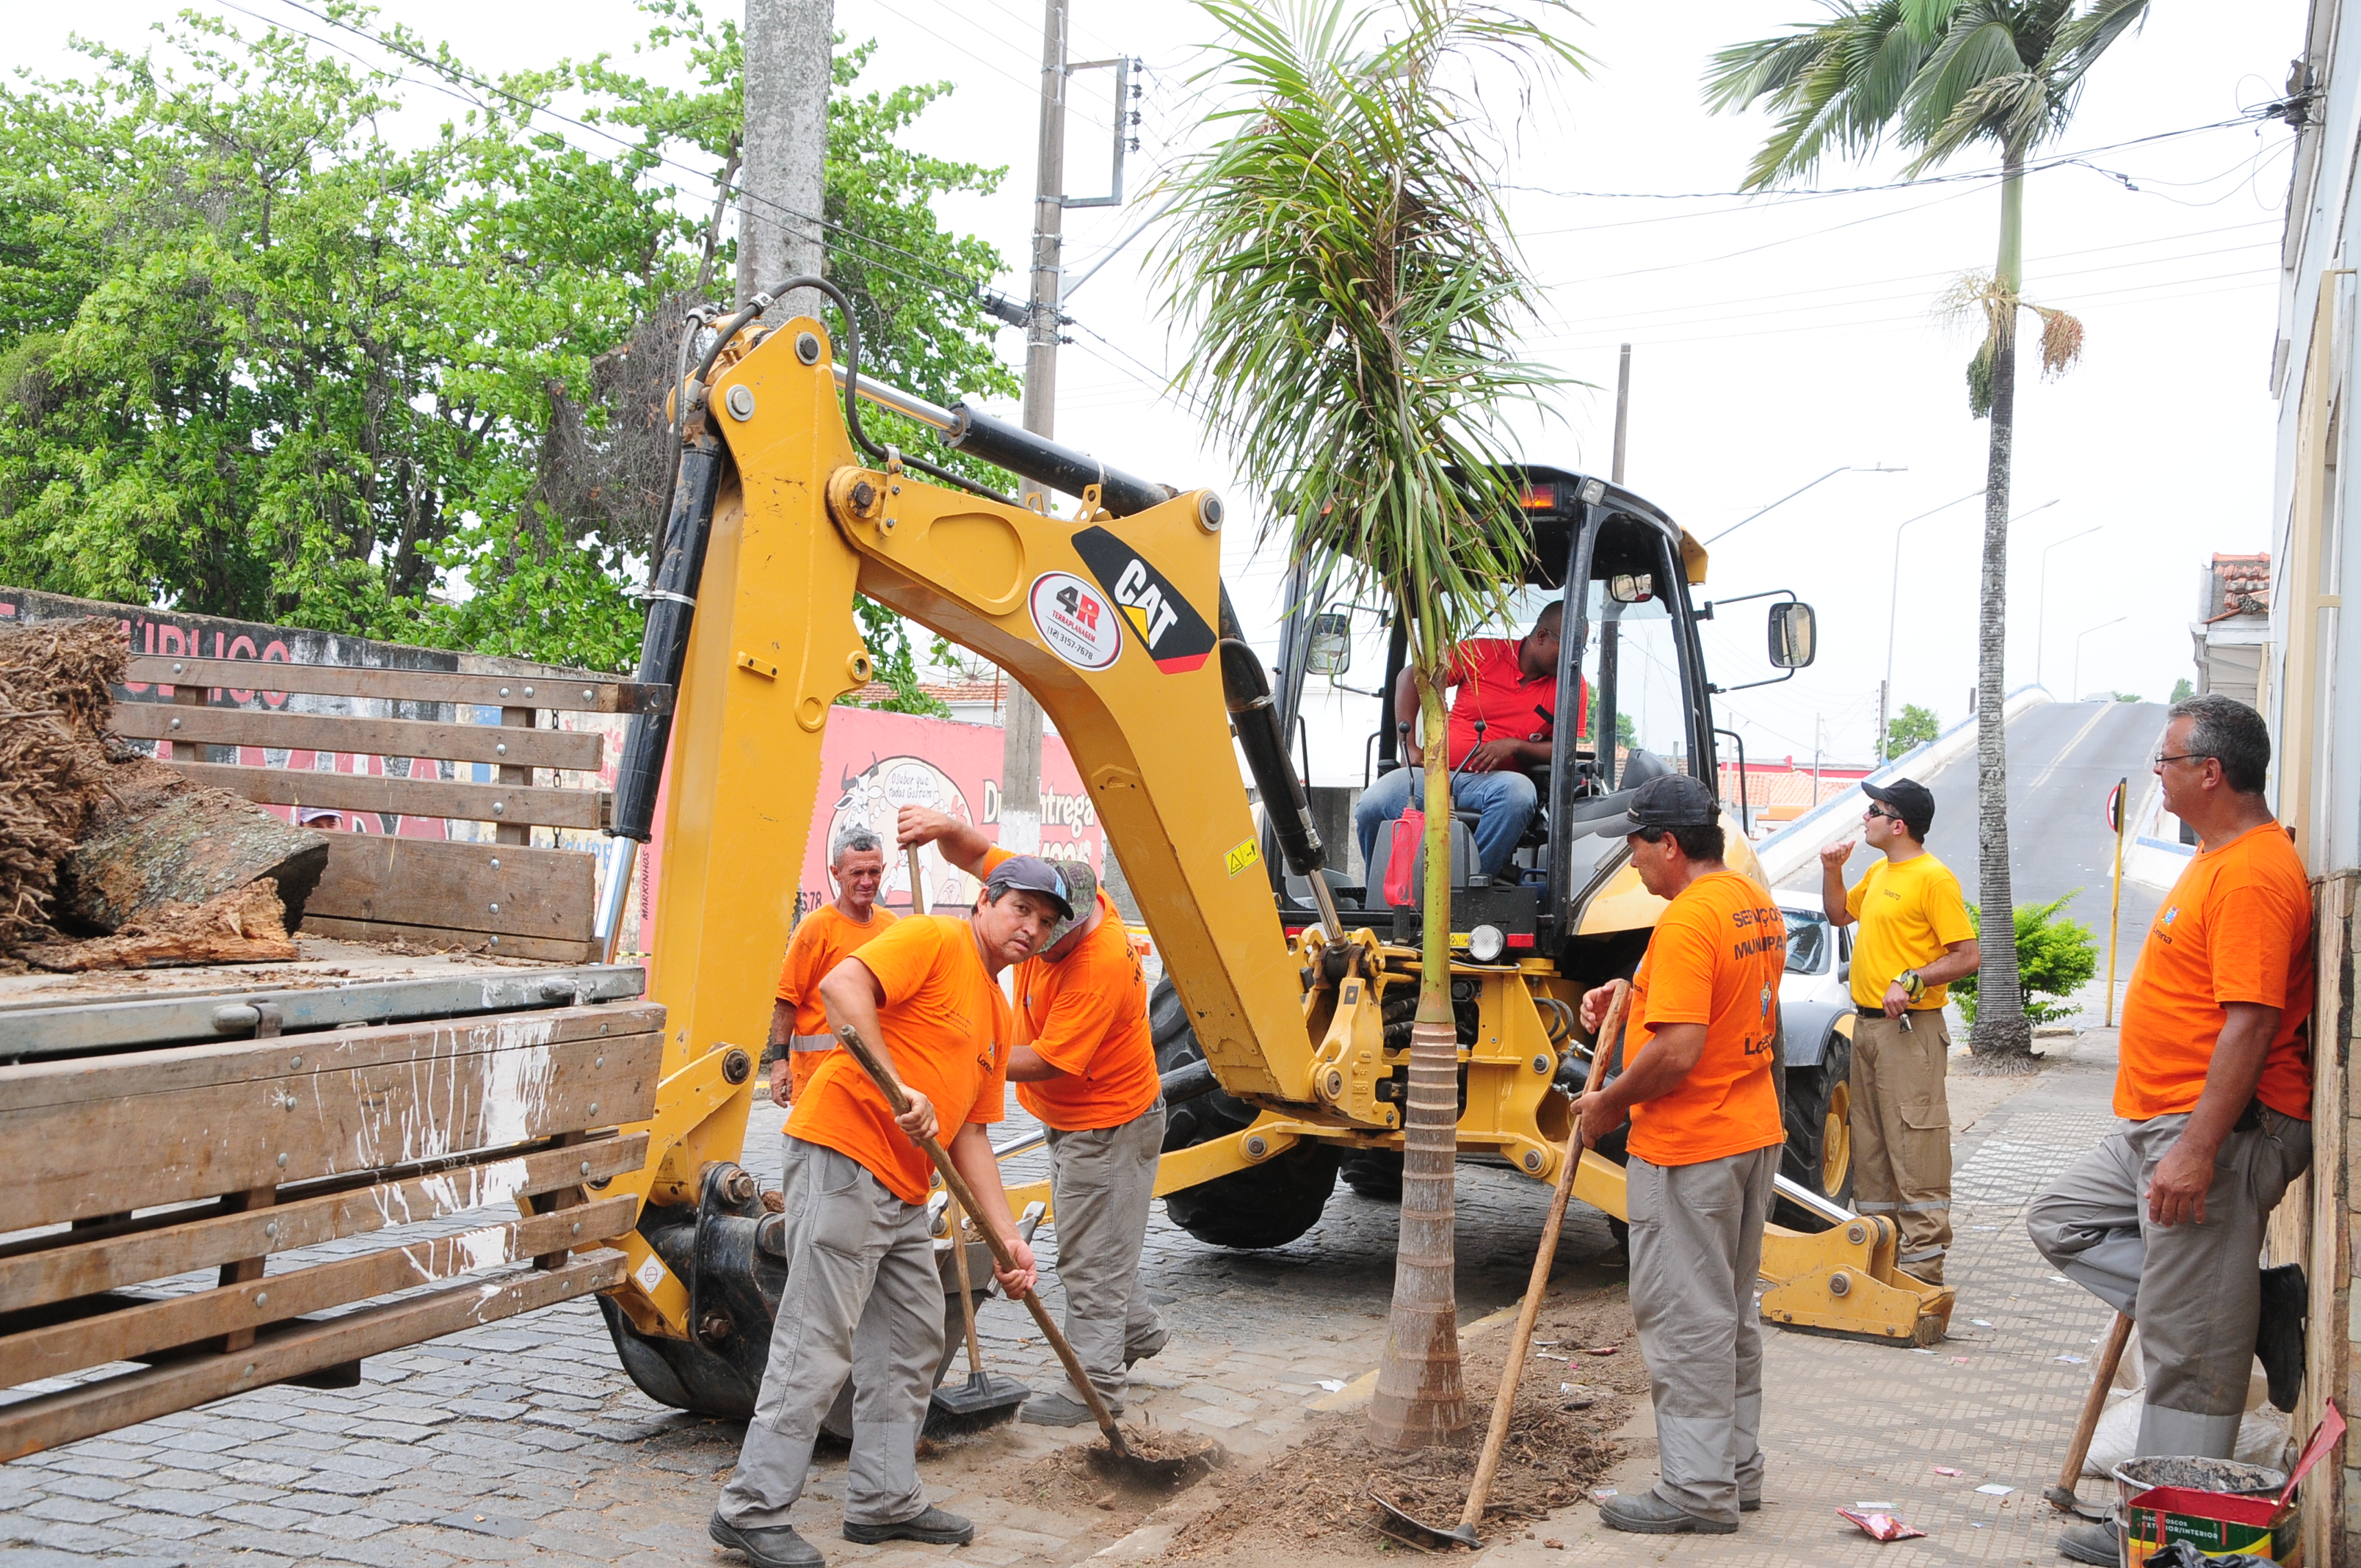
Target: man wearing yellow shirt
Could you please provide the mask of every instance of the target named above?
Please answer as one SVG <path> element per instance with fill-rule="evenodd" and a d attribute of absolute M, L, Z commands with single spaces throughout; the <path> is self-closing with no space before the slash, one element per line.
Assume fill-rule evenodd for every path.
<path fill-rule="evenodd" d="M 1951 1153 L 1946 1077 L 1950 1044 L 1944 1020 L 1948 982 L 1976 971 L 1981 953 L 1957 877 L 1924 847 L 1936 806 L 1927 787 L 1906 778 L 1861 787 L 1872 802 L 1864 816 L 1862 839 L 1882 856 L 1849 891 L 1842 873 L 1856 841 L 1846 839 L 1822 850 L 1824 913 L 1834 926 L 1861 923 L 1851 959 L 1850 985 L 1857 1010 L 1853 1038 L 1850 1127 L 1856 1208 L 1862 1213 L 1892 1213 L 1901 1232 L 1897 1264 L 1929 1284 L 1940 1284 L 1950 1242 Z"/>

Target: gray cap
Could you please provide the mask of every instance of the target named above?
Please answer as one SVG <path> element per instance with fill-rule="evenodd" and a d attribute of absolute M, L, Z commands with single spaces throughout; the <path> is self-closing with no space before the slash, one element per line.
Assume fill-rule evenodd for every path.
<path fill-rule="evenodd" d="M 1625 811 L 1580 827 L 1579 835 L 1628 836 L 1633 833 L 1715 825 L 1719 819 L 1719 804 L 1710 789 L 1702 782 L 1685 774 L 1668 774 L 1647 780 L 1634 790 Z"/>
<path fill-rule="evenodd" d="M 1063 938 L 1087 920 L 1099 891 L 1099 883 L 1095 872 L 1085 861 L 1060 861 L 1054 862 L 1065 885 L 1071 914 L 1040 944 L 1046 948 Z"/>
<path fill-rule="evenodd" d="M 985 901 L 994 901 L 1009 890 L 1026 891 L 1049 898 L 1056 905 L 1061 923 L 1073 919 L 1073 906 L 1070 900 L 1067 885 L 1056 868 L 1048 861 L 1033 855 L 1017 855 L 992 869 L 984 887 Z"/>

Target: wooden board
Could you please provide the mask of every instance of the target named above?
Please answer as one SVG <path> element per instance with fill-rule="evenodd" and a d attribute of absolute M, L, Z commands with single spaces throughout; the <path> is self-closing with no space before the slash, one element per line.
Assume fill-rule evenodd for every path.
<path fill-rule="evenodd" d="M 313 916 L 307 912 L 302 935 L 355 942 L 401 942 L 434 952 L 478 953 L 511 959 L 573 964 L 597 962 L 603 957 L 603 945 L 593 938 L 562 940 L 384 922 Z"/>
<path fill-rule="evenodd" d="M 135 739 L 459 761 L 596 772 L 602 762 L 604 738 L 600 733 L 413 720 L 280 713 L 236 708 L 115 702 L 109 723 L 118 734 Z"/>
<path fill-rule="evenodd" d="M 0 1166 L 12 1175 L 0 1188 L 0 1231 L 46 1225 L 535 1141 L 554 1135 L 644 1121 L 653 1114 L 664 1037 L 652 1033 L 553 1040 L 545 1014 L 505 1019 L 500 1047 L 465 1054 L 418 1053 L 401 1059 L 185 1088 L 0 1112 Z"/>
<path fill-rule="evenodd" d="M 612 820 L 609 791 L 477 784 L 330 772 L 179 762 L 170 763 L 194 784 L 222 788 L 260 804 L 594 830 L 604 828 Z"/>
<path fill-rule="evenodd" d="M 330 834 L 329 862 L 305 905 L 306 915 L 575 942 L 588 942 L 595 928 L 596 856 L 589 851 L 348 833 Z"/>
<path fill-rule="evenodd" d="M 0 1406 L 0 1463 L 297 1376 L 461 1331 L 615 1286 L 624 1277 L 624 1255 L 602 1249 L 576 1257 L 559 1271 L 524 1271 L 490 1285 L 469 1283 L 363 1309 L 320 1322 L 299 1321 L 262 1332 L 252 1347 L 235 1353 L 197 1355 Z"/>
<path fill-rule="evenodd" d="M 606 1179 L 638 1169 L 644 1162 L 649 1135 L 641 1131 L 519 1156 L 482 1157 L 363 1186 L 339 1180 L 335 1190 L 308 1195 L 302 1187 L 284 1190 L 272 1208 L 242 1212 L 169 1211 L 108 1225 L 27 1238 L 0 1248 L 0 1313 L 116 1289 L 248 1257 L 259 1257 Z"/>
<path fill-rule="evenodd" d="M 586 1248 L 630 1231 L 638 1201 L 627 1193 L 544 1215 L 508 1219 L 471 1230 L 336 1259 L 302 1269 L 128 1306 L 105 1313 L 10 1332 L 0 1319 L 0 1366 L 14 1384 L 60 1376 L 109 1363 L 139 1360 L 238 1331 L 250 1331 L 479 1270 L 504 1266 L 560 1246 Z"/>
<path fill-rule="evenodd" d="M 167 697 L 177 696 L 178 686 L 199 686 L 231 693 L 263 691 L 346 696 L 393 700 L 499 706 L 523 706 L 544 709 L 615 713 L 663 712 L 671 707 L 672 688 L 659 685 L 611 680 L 566 680 L 547 675 L 506 675 L 138 654 L 129 661 L 126 682 L 158 685 Z"/>

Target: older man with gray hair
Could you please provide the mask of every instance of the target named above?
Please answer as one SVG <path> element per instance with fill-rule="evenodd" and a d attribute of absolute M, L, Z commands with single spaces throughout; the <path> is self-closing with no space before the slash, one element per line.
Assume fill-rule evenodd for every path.
<path fill-rule="evenodd" d="M 796 926 L 782 961 L 764 1060 L 769 1069 L 771 1095 L 775 1104 L 785 1106 L 800 1094 L 829 1051 L 839 1048 L 818 995 L 819 982 L 841 962 L 895 923 L 895 915 L 875 905 L 886 862 L 883 836 L 862 824 L 840 828 L 831 846 L 829 870 L 838 889 L 835 900 L 805 915 Z"/>

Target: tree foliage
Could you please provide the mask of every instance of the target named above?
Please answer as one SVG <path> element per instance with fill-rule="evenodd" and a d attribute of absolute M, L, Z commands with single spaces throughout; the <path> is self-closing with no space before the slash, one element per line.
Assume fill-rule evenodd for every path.
<path fill-rule="evenodd" d="M 2176 704 L 2189 699 L 2195 695 L 2193 685 L 2186 676 L 2177 679 L 2168 701 Z"/>
<path fill-rule="evenodd" d="M 2073 1015 L 2081 1009 L 2063 1003 L 2033 1000 L 2039 996 L 2067 998 L 2092 979 L 2097 970 L 2099 946 L 2092 929 L 2062 915 L 2062 909 L 2082 891 L 2078 888 L 2046 905 L 2018 906 L 2013 911 L 2018 964 L 2026 1019 L 2037 1027 Z M 1975 1022 L 1978 974 L 1971 973 L 1949 983 L 1949 993 L 1971 1029 Z M 1980 911 L 1975 905 L 1967 905 L 1971 922 L 1981 929 Z"/>
<path fill-rule="evenodd" d="M 678 187 L 665 159 L 734 141 L 738 98 L 734 27 L 710 31 L 689 5 L 660 0 L 652 50 L 686 55 L 689 89 L 620 72 L 603 60 L 486 81 L 452 55 L 356 7 L 335 16 L 430 67 L 476 104 L 413 145 L 395 145 L 379 128 L 402 106 L 403 79 L 276 27 L 251 38 L 192 12 L 145 53 L 84 42 L 88 76 L 0 88 L 0 579 L 60 592 L 620 670 L 635 657 L 640 617 L 631 598 L 668 473 L 660 411 L 682 304 L 727 271 L 731 248 L 702 217 L 711 194 Z M 1001 172 L 924 157 L 901 144 L 917 115 L 948 86 L 855 94 L 866 47 L 840 52 L 828 173 L 832 269 L 857 297 L 869 363 L 928 392 L 1011 390 L 972 296 L 1000 263 L 988 246 L 939 231 L 928 207 L 945 190 L 990 190 Z M 603 148 L 544 112 L 560 93 L 588 97 L 594 115 L 640 129 L 639 143 Z M 880 663 L 908 671 L 909 651 L 888 617 Z"/>
<path fill-rule="evenodd" d="M 1891 719 L 1881 761 L 1891 762 L 1918 745 L 1933 740 L 1939 732 L 1939 721 L 1934 710 L 1919 705 L 1906 705 Z"/>

